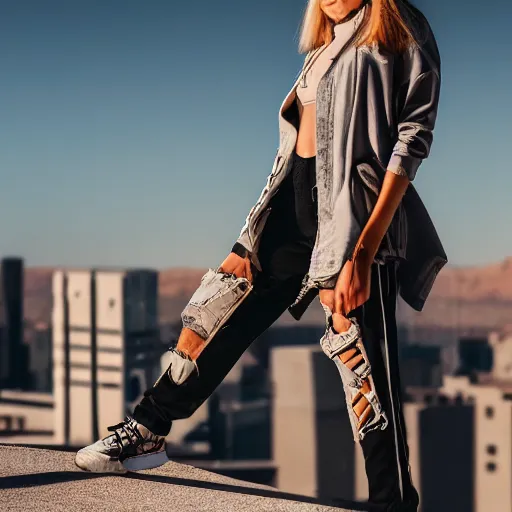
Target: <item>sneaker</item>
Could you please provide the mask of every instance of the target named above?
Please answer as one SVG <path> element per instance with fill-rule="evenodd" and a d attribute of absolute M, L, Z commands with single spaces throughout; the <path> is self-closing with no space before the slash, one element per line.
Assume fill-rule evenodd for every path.
<path fill-rule="evenodd" d="M 99 473 L 124 473 L 131 471 L 154 468 L 164 464 L 169 461 L 165 448 L 165 437 L 156 435 L 130 417 L 128 417 L 122 422 L 107 429 L 113 433 L 99 441 L 78 451 L 75 458 L 75 464 L 80 468 L 87 471 Z"/>

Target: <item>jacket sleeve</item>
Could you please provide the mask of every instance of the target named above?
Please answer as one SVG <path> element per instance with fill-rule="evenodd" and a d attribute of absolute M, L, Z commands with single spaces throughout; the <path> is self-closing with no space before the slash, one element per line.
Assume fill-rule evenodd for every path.
<path fill-rule="evenodd" d="M 246 257 L 250 253 L 252 252 L 252 245 L 249 238 L 248 232 L 245 228 L 241 233 L 237 240 L 235 242 L 231 250 L 231 251 L 238 255 L 242 257 Z"/>
<path fill-rule="evenodd" d="M 249 225 L 253 214 L 262 198 L 265 188 L 261 193 L 260 197 L 256 203 L 252 206 L 248 214 L 237 238 L 231 250 L 233 252 L 243 257 L 248 253 L 253 253 L 253 247 L 250 235 L 249 234 Z"/>
<path fill-rule="evenodd" d="M 243 257 L 248 253 L 253 253 L 253 247 L 251 238 L 249 234 L 249 226 L 253 215 L 259 207 L 264 199 L 265 196 L 269 191 L 271 187 L 271 180 L 282 158 L 279 152 L 279 148 L 278 147 L 274 160 L 271 171 L 267 178 L 266 183 L 261 192 L 256 202 L 249 211 L 239 235 L 231 251 Z"/>
<path fill-rule="evenodd" d="M 233 252 L 243 257 L 248 253 L 251 253 L 253 250 L 248 228 L 249 222 L 250 217 L 254 209 L 254 206 L 249 213 L 241 230 L 231 250 Z"/>
<path fill-rule="evenodd" d="M 398 92 L 398 98 L 399 109 L 397 113 L 397 137 L 387 169 L 395 174 L 407 176 L 412 182 L 422 161 L 428 157 L 433 139 L 433 132 L 437 115 L 441 80 L 439 55 L 433 34 L 431 32 L 426 44 L 412 48 L 406 54 L 403 61 L 401 86 Z"/>

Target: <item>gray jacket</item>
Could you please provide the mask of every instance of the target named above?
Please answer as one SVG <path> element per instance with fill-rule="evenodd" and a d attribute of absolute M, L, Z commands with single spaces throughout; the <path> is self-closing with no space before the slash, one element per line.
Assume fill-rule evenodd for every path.
<path fill-rule="evenodd" d="M 298 320 L 321 288 L 334 287 L 340 271 L 350 255 L 375 204 L 386 170 L 406 176 L 412 181 L 422 160 L 428 156 L 432 142 L 440 89 L 440 58 L 435 38 L 427 21 L 415 8 L 407 18 L 418 42 L 402 55 L 394 55 L 374 47 L 365 46 L 357 48 L 350 42 L 333 57 L 333 62 L 319 83 L 317 92 L 316 167 L 318 210 L 318 230 L 309 268 L 297 300 L 287 309 Z M 434 226 L 414 186 L 410 184 L 374 260 L 383 263 L 391 259 L 399 259 L 399 277 L 400 295 L 414 309 L 421 311 L 439 270 L 447 263 L 447 258 Z M 300 73 L 279 109 L 280 144 L 269 176 L 259 198 L 250 211 L 237 241 L 249 251 L 254 265 L 261 270 L 258 258 L 258 246 L 265 223 L 270 211 L 269 202 L 290 169 L 297 136 L 299 118 L 295 99 Z M 360 21 L 355 24 L 354 36 L 361 25 Z"/>

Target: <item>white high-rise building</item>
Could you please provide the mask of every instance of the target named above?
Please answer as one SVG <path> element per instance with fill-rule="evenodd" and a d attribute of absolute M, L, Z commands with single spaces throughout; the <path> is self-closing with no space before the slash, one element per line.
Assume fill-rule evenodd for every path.
<path fill-rule="evenodd" d="M 512 512 L 512 496 L 510 492 L 510 484 L 512 477 L 512 385 L 503 382 L 471 383 L 467 377 L 445 377 L 442 391 L 449 396 L 460 396 L 474 404 L 473 458 L 474 494 L 474 512 Z M 449 429 L 447 435 L 459 435 L 456 430 Z"/>
<path fill-rule="evenodd" d="M 55 411 L 55 442 L 73 445 L 84 445 L 108 434 L 107 426 L 119 423 L 127 413 L 131 412 L 147 388 L 151 387 L 160 374 L 160 359 L 165 348 L 160 340 L 158 324 L 158 272 L 150 270 L 64 270 L 55 271 L 53 278 L 53 372 Z"/>
<path fill-rule="evenodd" d="M 319 496 L 330 499 L 367 500 L 368 489 L 362 452 L 359 444 L 355 444 L 347 410 L 343 386 L 337 368 L 318 346 L 287 346 L 273 349 L 271 362 L 273 398 L 272 423 L 272 436 L 273 458 L 277 470 L 276 485 L 282 491 L 310 496 Z"/>

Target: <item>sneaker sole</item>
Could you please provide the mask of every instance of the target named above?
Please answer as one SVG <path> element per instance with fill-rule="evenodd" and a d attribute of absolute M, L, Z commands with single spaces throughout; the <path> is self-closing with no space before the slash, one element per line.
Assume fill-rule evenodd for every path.
<path fill-rule="evenodd" d="M 118 461 L 113 461 L 108 455 L 104 455 L 97 452 L 84 450 L 77 453 L 75 457 L 75 465 L 85 471 L 96 473 L 106 473 L 123 474 L 127 473 L 127 469 Z"/>
<path fill-rule="evenodd" d="M 163 465 L 170 461 L 165 450 L 159 452 L 147 454 L 140 455 L 127 458 L 123 461 L 122 465 L 126 470 L 131 471 L 138 471 L 148 469 L 152 469 Z"/>

